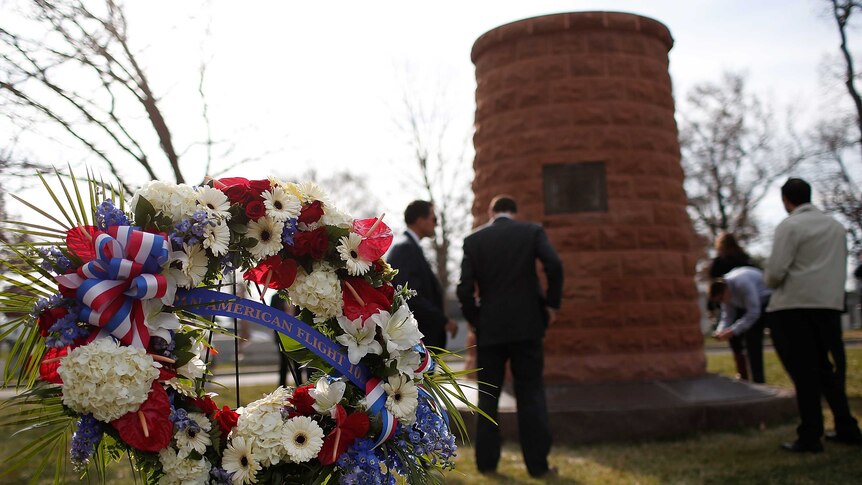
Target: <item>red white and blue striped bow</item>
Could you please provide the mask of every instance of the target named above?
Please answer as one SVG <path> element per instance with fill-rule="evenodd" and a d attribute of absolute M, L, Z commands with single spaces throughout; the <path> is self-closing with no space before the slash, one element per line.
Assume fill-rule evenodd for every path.
<path fill-rule="evenodd" d="M 126 345 L 145 348 L 150 340 L 142 300 L 164 297 L 168 291 L 168 280 L 159 272 L 170 256 L 170 245 L 166 238 L 160 235 L 147 233 L 130 226 L 115 226 L 96 236 L 94 241 L 96 258 L 83 265 L 74 273 L 56 277 L 59 283 L 70 288 L 77 288 L 76 297 L 81 306 L 80 317 L 82 321 L 101 327 Z"/>
<path fill-rule="evenodd" d="M 373 448 L 376 448 L 394 436 L 396 428 L 398 423 L 397 418 L 386 409 L 385 404 L 387 397 L 386 393 L 383 387 L 383 381 L 378 377 L 372 377 L 366 383 L 366 400 L 370 414 L 374 415 L 379 413 L 382 425 L 382 429 L 380 434 L 375 441 Z"/>

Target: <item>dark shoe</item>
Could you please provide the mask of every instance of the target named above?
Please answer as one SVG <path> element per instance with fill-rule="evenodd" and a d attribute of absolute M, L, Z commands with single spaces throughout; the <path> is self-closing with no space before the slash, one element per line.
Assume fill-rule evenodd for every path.
<path fill-rule="evenodd" d="M 497 471 L 495 469 L 491 469 L 485 470 L 479 469 L 479 473 L 484 476 L 491 477 L 495 477 L 499 475 Z"/>
<path fill-rule="evenodd" d="M 559 472 L 558 468 L 554 467 L 550 467 L 544 472 L 539 474 L 533 475 L 531 473 L 531 477 L 541 479 L 554 478 L 559 476 Z"/>
<path fill-rule="evenodd" d="M 842 435 L 835 432 L 826 432 L 825 437 L 826 441 L 837 443 L 852 445 L 862 445 L 862 435 Z"/>
<path fill-rule="evenodd" d="M 823 447 L 821 443 L 817 442 L 813 443 L 805 443 L 798 441 L 793 442 L 783 443 L 781 446 L 782 449 L 789 452 L 800 453 L 808 452 L 813 453 L 818 453 L 823 451 Z"/>

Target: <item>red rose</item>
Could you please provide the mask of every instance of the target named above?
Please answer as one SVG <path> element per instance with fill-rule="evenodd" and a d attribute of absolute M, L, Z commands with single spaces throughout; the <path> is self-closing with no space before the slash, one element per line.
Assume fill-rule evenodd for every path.
<path fill-rule="evenodd" d="M 343 307 L 344 315 L 351 320 L 361 317 L 363 321 L 382 310 L 389 311 L 392 305 L 394 294 L 394 289 L 391 284 L 385 283 L 378 288 L 374 288 L 363 277 L 349 277 L 344 280 L 342 289 L 344 306 Z M 355 291 L 364 304 L 364 306 L 360 304 L 353 292 Z M 348 288 L 348 283 L 353 291 Z"/>
<path fill-rule="evenodd" d="M 209 394 L 207 394 L 200 398 L 196 398 L 192 401 L 195 406 L 208 416 L 218 412 L 218 407 Z"/>
<path fill-rule="evenodd" d="M 271 189 L 272 185 L 269 180 L 253 180 L 249 182 L 249 187 L 257 193 L 259 196 L 261 192 L 266 191 Z"/>
<path fill-rule="evenodd" d="M 277 255 L 273 255 L 260 263 L 258 266 L 247 271 L 244 275 L 245 280 L 252 281 L 259 284 L 263 284 L 269 288 L 278 289 L 282 289 L 289 288 L 293 283 L 295 279 L 297 271 L 297 262 L 293 259 L 283 259 Z"/>
<path fill-rule="evenodd" d="M 301 210 L 300 214 L 298 218 L 298 222 L 307 224 L 311 224 L 316 222 L 322 217 L 323 213 L 322 203 L 319 201 L 315 201 L 310 204 L 303 206 Z"/>
<path fill-rule="evenodd" d="M 248 202 L 245 208 L 246 214 L 248 218 L 255 221 L 266 215 L 266 208 L 262 200 L 256 199 Z"/>
<path fill-rule="evenodd" d="M 287 399 L 290 402 L 296 410 L 297 414 L 306 416 L 313 415 L 315 411 L 312 405 L 315 403 L 315 399 L 309 394 L 309 390 L 313 385 L 306 385 L 297 388 L 294 392 L 292 397 Z"/>
<path fill-rule="evenodd" d="M 294 238 L 293 253 L 297 256 L 301 256 L 310 255 L 315 260 L 321 260 L 325 255 L 329 246 L 329 240 L 325 228 L 319 228 L 312 231 L 300 231 L 295 234 Z"/>
<path fill-rule="evenodd" d="M 48 335 L 50 327 L 58 320 L 68 314 L 68 309 L 64 307 L 50 308 L 44 312 L 39 316 L 38 321 L 39 332 L 40 336 L 45 337 Z"/>
<path fill-rule="evenodd" d="M 59 376 L 57 371 L 60 366 L 59 358 L 67 355 L 68 349 L 64 347 L 62 348 L 50 348 L 45 354 L 39 368 L 40 378 L 44 381 L 56 384 L 63 384 L 62 380 Z"/>
<path fill-rule="evenodd" d="M 217 411 L 214 417 L 220 428 L 223 438 L 226 438 L 231 431 L 236 426 L 239 416 L 239 414 L 232 410 L 227 406 L 223 406 L 222 411 Z"/>
<path fill-rule="evenodd" d="M 247 186 L 236 185 L 228 188 L 223 191 L 228 198 L 231 203 L 236 204 L 244 204 L 253 199 L 254 195 Z"/>

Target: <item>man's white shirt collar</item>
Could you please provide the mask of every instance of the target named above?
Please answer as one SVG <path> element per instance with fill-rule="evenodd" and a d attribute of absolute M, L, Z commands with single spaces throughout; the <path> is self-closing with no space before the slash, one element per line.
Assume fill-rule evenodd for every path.
<path fill-rule="evenodd" d="M 415 232 L 408 228 L 406 230 L 407 234 L 411 237 L 416 244 L 421 246 L 421 240 Z"/>

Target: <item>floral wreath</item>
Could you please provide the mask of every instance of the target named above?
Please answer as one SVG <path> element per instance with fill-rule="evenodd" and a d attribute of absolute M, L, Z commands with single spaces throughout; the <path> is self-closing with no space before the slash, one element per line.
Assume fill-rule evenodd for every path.
<path fill-rule="evenodd" d="M 398 476 L 413 483 L 441 482 L 441 470 L 452 469 L 457 446 L 450 427 L 465 428 L 454 402 L 473 408 L 455 380 L 467 372 L 454 372 L 434 353 L 427 351 L 407 302 L 413 291 L 390 284 L 395 272 L 382 258 L 392 241 L 392 232 L 380 218 L 354 219 L 337 208 L 316 184 L 225 177 L 197 186 L 151 181 L 134 194 L 127 210 L 122 192 L 90 179 L 84 192 L 73 177 L 69 186 L 57 175 L 67 201 L 63 203 L 40 174 L 41 181 L 63 215 L 61 219 L 16 196 L 12 196 L 52 221 L 56 227 L 23 222 L 5 227 L 21 235 L 18 242 L 5 244 L 2 279 L 12 287 L 0 295 L 0 305 L 7 314 L 20 313 L 4 324 L 7 332 L 22 330 L 5 368 L 6 384 L 17 375 L 17 385 L 26 389 L 3 406 L 3 424 L 36 427 L 48 433 L 33 442 L 42 447 L 65 443 L 71 433 L 70 460 L 86 474 L 126 455 L 150 484 L 342 483 L 395 483 Z M 237 316 L 279 331 L 288 355 L 318 371 L 312 384 L 277 390 L 239 409 L 219 408 L 205 390 L 212 333 L 225 331 L 206 316 Z M 295 317 L 267 305 L 220 292 L 223 280 L 237 270 L 248 282 L 276 292 L 301 310 Z M 0 468 L 33 464 L 30 445 Z"/>

